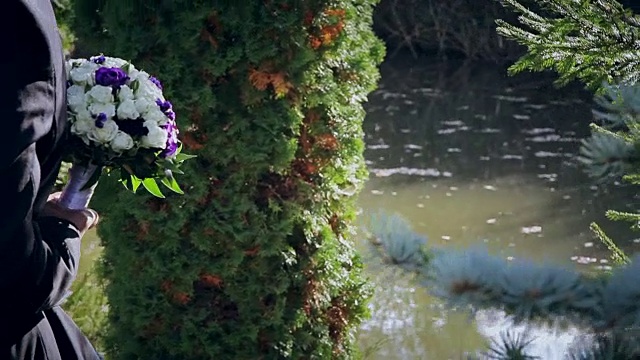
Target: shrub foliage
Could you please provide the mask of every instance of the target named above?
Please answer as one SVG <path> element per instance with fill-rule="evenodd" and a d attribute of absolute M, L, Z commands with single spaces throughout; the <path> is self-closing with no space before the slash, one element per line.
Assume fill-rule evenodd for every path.
<path fill-rule="evenodd" d="M 162 80 L 167 97 L 173 100 L 186 149 L 199 157 L 186 166 L 180 185 L 187 195 L 157 199 L 143 194 L 133 195 L 119 189 L 115 179 L 105 178 L 98 187 L 94 205 L 105 215 L 98 232 L 105 246 L 103 268 L 110 307 L 110 330 L 106 342 L 113 359 L 278 359 L 349 358 L 354 356 L 354 329 L 366 314 L 366 302 L 371 290 L 360 275 L 361 264 L 351 244 L 354 198 L 367 176 L 363 158 L 362 104 L 379 79 L 377 69 L 385 50 L 370 29 L 374 0 L 155 1 L 145 0 L 76 0 L 76 32 L 84 51 L 125 58 Z"/>

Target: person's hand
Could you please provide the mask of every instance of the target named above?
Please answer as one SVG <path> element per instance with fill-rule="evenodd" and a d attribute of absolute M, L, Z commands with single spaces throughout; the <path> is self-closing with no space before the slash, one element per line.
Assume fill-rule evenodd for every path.
<path fill-rule="evenodd" d="M 59 203 L 60 192 L 57 192 L 50 195 L 47 202 L 44 207 L 42 214 L 42 216 L 49 216 L 54 217 L 68 221 L 78 229 L 81 237 L 82 237 L 87 230 L 91 229 L 97 225 L 99 221 L 99 216 L 97 212 L 91 209 L 75 210 L 68 209 L 60 205 Z"/>

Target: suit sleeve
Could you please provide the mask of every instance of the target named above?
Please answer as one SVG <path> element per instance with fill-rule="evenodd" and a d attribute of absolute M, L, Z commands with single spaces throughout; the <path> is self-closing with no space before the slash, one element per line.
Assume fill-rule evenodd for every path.
<path fill-rule="evenodd" d="M 55 75 L 52 69 L 49 47 L 42 32 L 33 17 L 24 7 L 21 2 L 8 0 L 13 18 L 0 24 L 2 33 L 15 35 L 6 37 L 0 62 L 0 118 L 2 146 L 0 153 L 0 187 L 2 199 L 0 203 L 0 293 L 4 299 L 0 302 L 8 302 L 22 309 L 34 312 L 58 303 L 64 296 L 76 275 L 80 244 L 79 232 L 69 223 L 60 219 L 49 218 L 34 220 L 34 202 L 39 190 L 40 178 L 40 165 L 36 151 L 37 141 L 46 135 L 53 125 L 55 108 Z"/>

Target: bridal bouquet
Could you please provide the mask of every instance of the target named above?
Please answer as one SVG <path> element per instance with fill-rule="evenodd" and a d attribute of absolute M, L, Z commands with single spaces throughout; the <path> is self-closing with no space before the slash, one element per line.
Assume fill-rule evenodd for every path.
<path fill-rule="evenodd" d="M 124 60 L 100 55 L 85 59 L 72 59 L 67 62 L 67 102 L 71 136 L 68 142 L 65 160 L 73 164 L 69 172 L 69 180 L 62 192 L 60 200 L 62 205 L 72 209 L 86 208 L 102 173 L 120 170 L 120 180 L 128 190 L 136 192 L 140 185 L 156 197 L 164 197 L 158 185 L 158 181 L 174 192 L 183 194 L 172 173 L 182 173 L 179 168 L 183 161 L 193 157 L 182 153 L 172 104 L 164 98 L 161 84 L 157 79 L 145 72 L 137 69 L 130 63 Z"/>

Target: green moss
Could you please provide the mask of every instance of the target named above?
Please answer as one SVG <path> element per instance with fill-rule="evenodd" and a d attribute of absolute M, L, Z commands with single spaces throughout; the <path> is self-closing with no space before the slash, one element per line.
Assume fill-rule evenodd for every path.
<path fill-rule="evenodd" d="M 318 359 L 355 357 L 354 331 L 367 313 L 366 302 L 372 291 L 361 275 L 361 264 L 351 244 L 356 195 L 367 176 L 363 158 L 362 103 L 378 81 L 378 67 L 385 50 L 370 28 L 374 0 L 203 2 L 181 0 L 149 2 L 126 0 L 76 1 L 77 34 L 85 50 L 128 59 L 163 80 L 167 97 L 174 103 L 186 150 L 199 156 L 187 164 L 179 181 L 186 194 L 161 200 L 120 190 L 114 179 L 102 179 L 93 204 L 104 214 L 99 234 L 105 246 L 103 274 L 109 281 L 106 290 L 110 305 L 110 332 L 106 343 L 113 359 Z"/>

